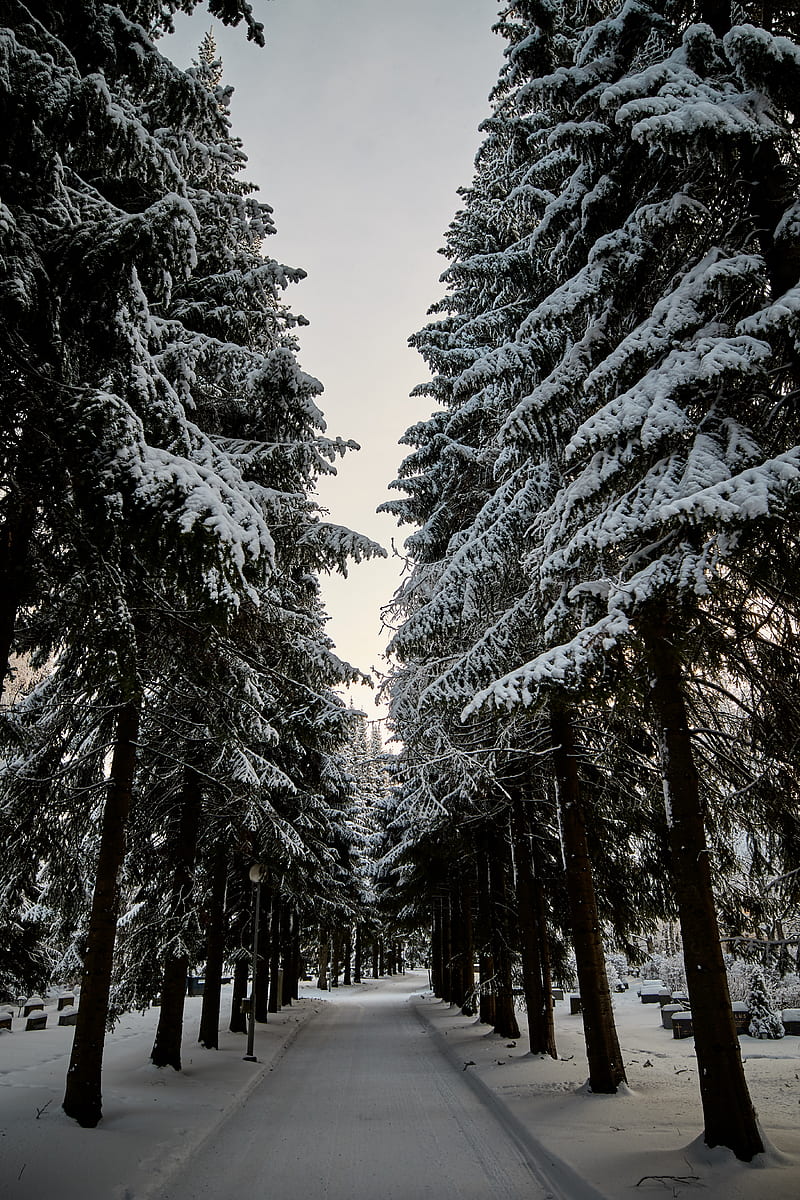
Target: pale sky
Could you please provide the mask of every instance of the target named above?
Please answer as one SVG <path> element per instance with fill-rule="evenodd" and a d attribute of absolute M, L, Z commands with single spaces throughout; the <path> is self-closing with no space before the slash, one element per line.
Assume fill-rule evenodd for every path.
<path fill-rule="evenodd" d="M 494 0 L 252 0 L 255 16 L 265 24 L 267 44 L 263 50 L 246 41 L 242 28 L 229 30 L 212 21 L 202 5 L 192 19 L 176 18 L 177 35 L 161 44 L 164 51 L 184 67 L 194 57 L 204 32 L 213 27 L 228 83 L 234 86 L 232 131 L 243 140 L 249 159 L 247 178 L 259 185 L 261 198 L 273 207 L 277 231 L 266 246 L 271 257 L 306 270 L 309 277 L 286 295 L 292 308 L 312 322 L 300 332 L 302 368 L 321 380 L 325 389 L 320 401 L 331 435 L 355 439 L 363 449 L 347 456 L 321 494 L 333 520 L 369 535 L 390 550 L 393 538 L 398 550 L 411 530 L 375 513 L 406 452 L 397 442 L 407 427 L 431 412 L 428 399 L 409 399 L 410 390 L 428 377 L 422 358 L 407 346 L 407 338 L 425 324 L 428 307 L 443 293 L 439 277 L 447 261 L 436 253 L 459 203 L 457 187 L 470 185 L 481 120 L 489 114 L 488 95 L 498 76 L 504 42 L 490 31 L 499 9 Z M 383 655 L 389 635 L 381 629 L 380 610 L 397 588 L 402 562 L 396 557 L 353 567 L 347 580 L 326 581 L 323 591 L 331 618 L 328 628 L 340 655 L 364 669 L 387 667 Z M 376 713 L 369 690 L 360 688 L 353 699 L 371 715 Z"/>

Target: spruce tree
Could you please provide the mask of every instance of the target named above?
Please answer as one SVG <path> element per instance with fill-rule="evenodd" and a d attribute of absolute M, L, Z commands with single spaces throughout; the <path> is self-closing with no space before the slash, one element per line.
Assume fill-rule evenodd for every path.
<path fill-rule="evenodd" d="M 751 985 L 748 1000 L 748 1008 L 750 1016 L 748 1031 L 751 1037 L 774 1040 L 782 1038 L 786 1033 L 779 1013 L 774 1010 L 768 995 L 763 975 L 760 971 L 754 971 L 751 980 Z"/>

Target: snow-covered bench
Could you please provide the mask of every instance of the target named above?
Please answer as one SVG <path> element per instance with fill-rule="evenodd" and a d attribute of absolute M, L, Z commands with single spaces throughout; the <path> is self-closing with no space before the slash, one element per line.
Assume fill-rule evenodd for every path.
<path fill-rule="evenodd" d="M 25 1028 L 26 1031 L 36 1031 L 46 1028 L 48 1014 L 44 1011 L 34 1011 L 31 1015 L 27 1016 Z"/>

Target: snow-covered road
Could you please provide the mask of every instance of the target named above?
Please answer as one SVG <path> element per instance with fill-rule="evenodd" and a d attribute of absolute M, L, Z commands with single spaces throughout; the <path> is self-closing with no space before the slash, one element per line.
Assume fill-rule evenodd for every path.
<path fill-rule="evenodd" d="M 466 1079 L 465 1069 L 440 1051 L 435 1037 L 419 1018 L 409 995 L 410 982 L 401 977 L 376 989 L 361 989 L 328 1005 L 301 1030 L 291 1050 L 250 1094 L 245 1104 L 221 1125 L 159 1196 L 159 1200 L 240 1200 L 248 1196 L 275 1196 L 285 1200 L 378 1200 L 451 1200 L 539 1200 L 554 1194 L 513 1135 L 508 1133 Z"/>

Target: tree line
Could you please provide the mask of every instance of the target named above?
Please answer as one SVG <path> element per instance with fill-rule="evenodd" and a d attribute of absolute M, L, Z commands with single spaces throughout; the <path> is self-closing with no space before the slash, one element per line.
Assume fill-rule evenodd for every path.
<path fill-rule="evenodd" d="M 392 723 L 403 748 L 404 782 L 387 862 L 408 905 L 433 920 L 435 987 L 447 1000 L 474 1007 L 474 960 L 479 962 L 479 1002 L 500 1033 L 516 1037 L 512 975 L 519 964 L 534 1053 L 555 1054 L 550 987 L 574 949 L 592 1091 L 614 1093 L 625 1080 L 604 960 L 612 945 L 636 954 L 636 936 L 661 917 L 679 921 L 698 1060 L 705 1141 L 748 1161 L 765 1149 L 746 1084 L 728 991 L 721 933 L 786 949 L 779 923 L 798 903 L 798 559 L 800 328 L 800 145 L 797 137 L 800 55 L 797 6 L 712 0 L 519 0 L 503 4 L 496 28 L 507 46 L 471 182 L 446 236 L 446 293 L 412 340 L 431 375 L 417 390 L 434 410 L 405 433 L 408 452 L 384 509 L 414 528 L 406 542 L 407 572 L 391 607 L 394 664 L 388 682 Z"/>
<path fill-rule="evenodd" d="M 121 1011 L 162 999 L 152 1061 L 179 1068 L 183 1006 L 188 969 L 204 962 L 207 982 L 199 1041 L 216 1047 L 223 961 L 235 964 L 235 1005 L 245 989 L 252 916 L 251 864 L 267 868 L 259 962 L 274 972 L 282 957 L 289 996 L 297 978 L 300 929 L 354 922 L 366 903 L 350 822 L 361 799 L 343 750 L 358 731 L 337 689 L 362 677 L 332 646 L 320 597 L 320 576 L 384 551 L 361 535 L 326 521 L 315 486 L 356 443 L 329 436 L 317 400 L 323 387 L 297 363 L 297 317 L 283 295 L 304 273 L 269 258 L 264 241 L 274 231 L 271 210 L 242 177 L 246 156 L 229 123 L 230 93 L 210 34 L 189 70 L 178 69 L 159 49 L 176 12 L 194 10 L 194 0 L 4 0 L 0 5 L 0 122 L 3 132 L 0 220 L 0 382 L 2 434 L 0 497 L 0 650 L 4 678 L 30 668 L 40 681 L 2 709 L 0 798 L 1 984 L 6 993 L 46 978 L 81 978 L 80 1002 L 63 1107 L 80 1125 L 95 1126 L 102 1114 L 101 1068 L 105 1030 Z M 209 13 L 263 45 L 263 31 L 245 0 L 208 0 Z"/>

